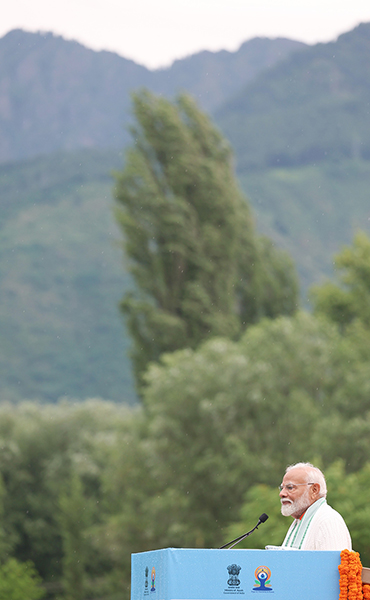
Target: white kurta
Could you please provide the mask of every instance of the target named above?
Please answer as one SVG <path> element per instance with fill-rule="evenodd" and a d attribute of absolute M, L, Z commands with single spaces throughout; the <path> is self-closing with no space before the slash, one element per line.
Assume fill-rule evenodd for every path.
<path fill-rule="evenodd" d="M 316 511 L 310 522 L 300 547 L 303 550 L 324 550 L 341 551 L 345 549 L 352 550 L 352 546 L 350 534 L 342 516 L 325 502 L 316 510 Z M 287 533 L 287 534 L 282 546 L 286 545 L 287 540 L 292 537 L 292 531 L 301 524 L 295 518 Z M 297 547 L 295 544 L 290 547 Z"/>

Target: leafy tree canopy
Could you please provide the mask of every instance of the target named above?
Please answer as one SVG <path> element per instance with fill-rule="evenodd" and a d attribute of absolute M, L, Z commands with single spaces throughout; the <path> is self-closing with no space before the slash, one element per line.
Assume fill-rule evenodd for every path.
<path fill-rule="evenodd" d="M 344 247 L 335 259 L 335 265 L 339 275 L 339 284 L 328 282 L 312 289 L 312 297 L 316 313 L 324 315 L 343 328 L 358 319 L 368 330 L 370 326 L 370 238 L 363 232 L 359 232 L 355 237 L 352 246 Z"/>
<path fill-rule="evenodd" d="M 109 524 L 109 543 L 124 554 L 129 551 L 127 530 L 141 549 L 154 549 L 159 538 L 162 546 L 216 546 L 222 543 L 222 527 L 235 519 L 246 489 L 256 483 L 277 486 L 286 466 L 313 453 L 324 456 L 324 466 L 343 456 L 349 472 L 363 467 L 370 451 L 369 418 L 361 416 L 368 389 L 368 382 L 364 375 L 370 364 L 357 353 L 349 351 L 349 342 L 342 337 L 334 325 L 304 313 L 292 317 L 281 317 L 273 320 L 265 319 L 249 328 L 238 342 L 219 337 L 205 342 L 196 350 L 186 349 L 163 355 L 158 365 L 153 362 L 145 376 L 144 403 L 139 438 L 131 442 L 132 449 L 128 453 L 127 440 L 122 443 L 114 478 L 109 474 L 111 493 L 122 500 L 118 512 Z"/>
<path fill-rule="evenodd" d="M 45 590 L 40 586 L 41 580 L 31 562 L 21 563 L 11 557 L 7 562 L 0 566 L 0 600 L 39 600 L 45 596 Z"/>
<path fill-rule="evenodd" d="M 123 230 L 125 251 L 136 286 L 136 291 L 126 295 L 122 304 L 134 342 L 133 358 L 136 375 L 139 381 L 149 361 L 157 360 L 161 354 L 185 347 L 194 348 L 206 338 L 219 335 L 234 338 L 249 324 L 265 315 L 292 314 L 297 307 L 297 282 L 290 258 L 273 248 L 272 244 L 256 236 L 249 207 L 239 188 L 234 175 L 231 150 L 219 132 L 188 96 L 182 95 L 173 103 L 144 91 L 134 96 L 133 102 L 136 127 L 133 131 L 135 143 L 128 153 L 125 167 L 116 177 L 117 218 Z"/>

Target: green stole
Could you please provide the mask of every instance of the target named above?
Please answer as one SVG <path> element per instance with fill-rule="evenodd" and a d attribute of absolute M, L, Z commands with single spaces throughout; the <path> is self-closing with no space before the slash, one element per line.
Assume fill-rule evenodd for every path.
<path fill-rule="evenodd" d="M 311 505 L 306 511 L 301 519 L 295 519 L 292 524 L 288 531 L 286 536 L 283 542 L 282 547 L 287 548 L 292 548 L 301 549 L 304 540 L 312 520 L 318 509 L 324 504 L 326 504 L 326 498 L 321 498 Z"/>

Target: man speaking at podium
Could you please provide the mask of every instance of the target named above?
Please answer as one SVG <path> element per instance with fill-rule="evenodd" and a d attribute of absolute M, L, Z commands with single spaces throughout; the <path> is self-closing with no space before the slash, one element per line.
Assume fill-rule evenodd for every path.
<path fill-rule="evenodd" d="M 289 529 L 282 545 L 282 549 L 323 550 L 332 550 L 341 551 L 345 549 L 352 550 L 351 538 L 347 527 L 341 515 L 328 505 L 326 501 L 327 489 L 324 474 L 310 463 L 298 463 L 288 467 L 280 487 L 281 513 L 285 516 L 292 516 L 294 520 Z"/>

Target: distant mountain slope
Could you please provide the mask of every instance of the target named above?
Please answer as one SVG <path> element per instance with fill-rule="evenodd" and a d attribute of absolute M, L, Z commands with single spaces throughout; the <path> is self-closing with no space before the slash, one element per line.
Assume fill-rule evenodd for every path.
<path fill-rule="evenodd" d="M 235 53 L 224 50 L 217 52 L 204 51 L 184 59 L 175 61 L 169 69 L 156 71 L 152 91 L 159 91 L 171 95 L 180 90 L 191 92 L 205 111 L 212 112 L 245 85 L 256 77 L 260 72 L 270 68 L 291 54 L 306 47 L 304 43 L 282 38 L 273 39 L 263 38 L 255 38 L 246 42 Z"/>
<path fill-rule="evenodd" d="M 51 34 L 34 34 L 15 29 L 0 40 L 0 160 L 4 161 L 45 154 L 59 149 L 72 150 L 81 147 L 122 147 L 125 142 L 124 124 L 127 120 L 127 113 L 130 103 L 129 90 L 139 86 L 147 85 L 150 79 L 150 71 L 113 53 L 92 51 L 75 42 L 66 41 Z"/>
<path fill-rule="evenodd" d="M 237 156 L 239 173 L 247 169 L 307 164 L 322 161 L 352 158 L 370 158 L 370 24 L 362 24 L 350 32 L 340 36 L 336 42 L 310 47 L 292 55 L 269 71 L 262 73 L 216 113 L 215 118 L 234 148 Z"/>
<path fill-rule="evenodd" d="M 112 214 L 112 181 L 110 170 L 122 162 L 116 153 L 108 152 L 85 151 L 74 155 L 56 155 L 19 164 L 0 166 L 0 400 L 36 399 L 52 402 L 63 396 L 74 398 L 99 397 L 119 401 L 133 402 L 135 397 L 127 351 L 129 343 L 118 308 L 118 304 L 129 281 L 124 269 L 121 250 L 116 243 L 121 239 Z"/>
<path fill-rule="evenodd" d="M 326 161 L 315 165 L 310 165 L 250 171 L 241 176 L 241 183 L 253 206 L 259 231 L 270 237 L 281 247 L 287 250 L 296 263 L 302 288 L 303 300 L 311 286 L 333 276 L 333 258 L 344 244 L 351 244 L 355 233 L 359 228 L 370 235 L 370 161 L 348 159 L 335 162 Z"/>
<path fill-rule="evenodd" d="M 91 148 L 124 147 L 128 138 L 126 129 L 130 116 L 130 92 L 143 86 L 170 97 L 182 88 L 195 95 L 202 106 L 209 111 L 247 83 L 260 71 L 274 64 L 296 49 L 302 47 L 302 43 L 281 39 L 275 40 L 259 39 L 246 42 L 238 52 L 203 52 L 182 61 L 177 61 L 170 68 L 153 72 L 111 52 L 95 52 L 76 42 L 67 41 L 50 33 L 30 33 L 16 29 L 0 39 L 0 162 L 45 154 L 59 150 L 73 150 L 84 147 Z"/>

